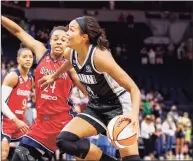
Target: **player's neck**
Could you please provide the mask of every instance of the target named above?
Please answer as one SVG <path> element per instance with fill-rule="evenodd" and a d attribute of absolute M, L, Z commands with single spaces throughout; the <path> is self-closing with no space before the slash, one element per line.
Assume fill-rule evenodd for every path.
<path fill-rule="evenodd" d="M 74 49 L 77 51 L 78 55 L 78 59 L 81 64 L 83 63 L 88 53 L 89 47 L 91 45 L 87 44 L 83 46 L 79 46 L 81 47 Z"/>
<path fill-rule="evenodd" d="M 52 59 L 56 61 L 62 58 L 64 56 L 62 54 L 58 55 L 53 53 L 52 51 L 50 54 L 50 55 Z"/>
<path fill-rule="evenodd" d="M 20 66 L 18 66 L 18 67 L 20 74 L 23 78 L 28 77 L 29 69 L 24 68 Z"/>

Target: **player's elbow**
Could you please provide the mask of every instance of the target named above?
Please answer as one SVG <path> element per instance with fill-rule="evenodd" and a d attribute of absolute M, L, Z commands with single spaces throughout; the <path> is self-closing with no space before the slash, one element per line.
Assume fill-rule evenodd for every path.
<path fill-rule="evenodd" d="M 12 28 L 12 34 L 16 36 L 16 37 L 20 37 L 22 34 L 22 32 L 26 32 L 19 26 L 15 26 L 17 27 Z"/>
<path fill-rule="evenodd" d="M 133 87 L 132 86 L 130 92 L 132 93 L 136 96 L 140 97 L 141 95 L 141 93 L 139 89 L 135 84 Z"/>

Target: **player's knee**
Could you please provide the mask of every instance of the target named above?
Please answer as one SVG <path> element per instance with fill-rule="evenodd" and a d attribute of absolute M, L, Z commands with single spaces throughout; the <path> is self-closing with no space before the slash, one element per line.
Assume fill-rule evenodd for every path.
<path fill-rule="evenodd" d="M 80 138 L 76 135 L 72 133 L 64 131 L 60 133 L 57 138 L 56 143 L 61 152 L 71 154 L 69 155 L 74 155 L 80 158 L 84 159 L 88 153 L 90 148 L 90 144 L 88 140 L 80 140 Z"/>
<path fill-rule="evenodd" d="M 9 143 L 7 139 L 8 138 L 3 138 L 2 143 L 2 152 L 1 159 L 2 161 L 6 161 L 9 153 Z"/>
<path fill-rule="evenodd" d="M 59 149 L 62 149 L 63 147 L 64 144 L 65 146 L 69 144 L 69 142 L 74 142 L 78 140 L 80 140 L 80 138 L 76 135 L 70 132 L 65 131 L 61 131 L 63 132 L 59 132 L 61 133 L 57 136 L 56 143 Z"/>
<path fill-rule="evenodd" d="M 8 151 L 2 150 L 2 154 L 1 159 L 2 161 L 6 161 L 8 156 L 9 151 L 7 150 Z"/>

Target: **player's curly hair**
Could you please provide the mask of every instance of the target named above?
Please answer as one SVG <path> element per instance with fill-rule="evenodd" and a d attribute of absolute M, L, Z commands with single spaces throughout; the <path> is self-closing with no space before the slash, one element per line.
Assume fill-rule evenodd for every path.
<path fill-rule="evenodd" d="M 54 31 L 58 30 L 62 30 L 66 32 L 67 32 L 69 27 L 68 26 L 69 25 L 64 26 L 54 26 L 54 27 L 50 33 L 50 39 Z"/>

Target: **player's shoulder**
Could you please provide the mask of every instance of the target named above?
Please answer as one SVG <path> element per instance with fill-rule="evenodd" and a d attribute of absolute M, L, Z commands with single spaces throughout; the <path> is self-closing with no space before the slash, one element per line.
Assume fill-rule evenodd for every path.
<path fill-rule="evenodd" d="M 7 74 L 3 82 L 3 85 L 6 85 L 12 87 L 16 86 L 18 82 L 19 75 L 16 73 L 18 72 L 12 71 L 11 72 Z"/>
<path fill-rule="evenodd" d="M 110 61 L 108 60 L 112 59 L 112 55 L 110 51 L 106 49 L 104 50 L 102 50 L 98 48 L 96 48 L 94 55 L 94 61 L 101 61 L 99 62 L 103 61 L 101 62 L 106 61 Z"/>
<path fill-rule="evenodd" d="M 6 76 L 5 78 L 12 79 L 10 78 L 14 79 L 18 79 L 19 75 L 14 69 L 13 71 L 9 72 Z"/>
<path fill-rule="evenodd" d="M 63 56 L 68 60 L 70 60 L 71 54 L 73 50 L 74 49 L 72 49 L 68 47 L 67 47 L 64 52 Z"/>

